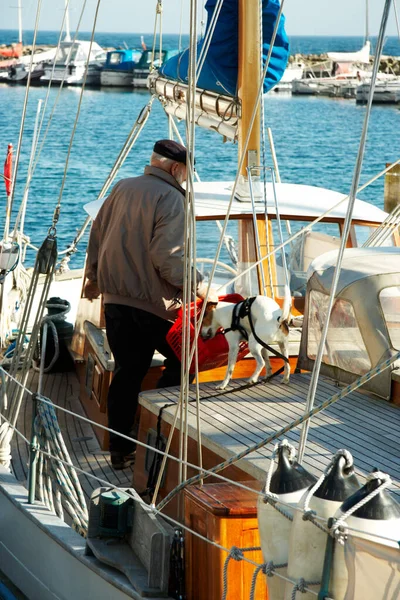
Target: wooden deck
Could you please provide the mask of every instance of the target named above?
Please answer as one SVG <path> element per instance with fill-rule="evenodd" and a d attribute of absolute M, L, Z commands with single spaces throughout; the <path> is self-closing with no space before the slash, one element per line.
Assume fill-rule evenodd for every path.
<path fill-rule="evenodd" d="M 352 453 L 357 474 L 361 476 L 359 481 L 364 482 L 364 476 L 376 468 L 390 474 L 393 480 L 393 491 L 400 496 L 400 450 L 399 446 L 400 408 L 364 393 L 354 392 L 316 416 L 311 423 L 304 462 L 304 466 L 316 475 L 320 475 L 338 449 L 345 448 Z M 201 395 L 202 443 L 207 448 L 223 458 L 229 458 L 278 430 L 303 414 L 310 377 L 309 373 L 292 375 L 288 386 L 281 385 L 279 376 L 275 382 L 236 392 L 234 388 L 244 384 L 243 379 L 234 381 L 229 394 L 208 399 L 206 397 L 217 393 L 214 383 L 200 385 Z M 252 454 L 237 464 L 244 471 L 260 481 L 264 481 L 275 442 Z M 168 402 L 176 403 L 179 395 L 179 387 L 142 393 L 140 402 L 148 411 L 158 415 L 160 408 Z M 316 404 L 329 398 L 340 390 L 327 379 L 321 377 L 317 392 Z M 196 439 L 196 415 L 194 403 L 189 403 L 189 436 Z M 283 436 L 297 447 L 301 430 L 299 427 Z M 164 410 L 163 419 L 171 425 L 175 409 L 173 405 Z"/>
<path fill-rule="evenodd" d="M 393 491 L 400 496 L 400 449 L 399 444 L 400 408 L 366 394 L 354 392 L 314 417 L 311 423 L 304 465 L 315 474 L 320 474 L 336 450 L 346 447 L 353 455 L 357 473 L 363 477 L 375 468 L 389 473 L 393 480 Z M 280 385 L 280 377 L 275 382 L 236 392 L 235 388 L 243 384 L 244 380 L 233 380 L 229 394 L 219 397 L 207 398 L 216 393 L 214 383 L 200 384 L 203 445 L 219 456 L 227 458 L 256 443 L 300 416 L 304 410 L 310 376 L 306 374 L 291 375 L 289 386 Z M 57 410 L 59 422 L 72 462 L 82 470 L 120 487 L 132 486 L 132 468 L 117 472 L 112 468 L 108 452 L 102 451 L 91 426 L 83 421 Z M 54 403 L 81 415 L 85 414 L 79 399 L 79 382 L 74 372 L 46 375 L 44 392 Z M 275 442 L 242 460 L 237 466 L 256 479 L 264 481 Z M 160 408 L 169 402 L 175 404 L 179 396 L 179 387 L 141 393 L 140 403 L 154 414 L 158 415 Z M 27 478 L 29 454 L 28 445 L 16 434 L 12 443 L 12 466 L 17 479 L 25 484 Z M 17 427 L 29 440 L 31 425 L 31 396 L 25 395 Z M 334 395 L 339 390 L 328 379 L 320 378 L 316 404 Z M 193 439 L 197 439 L 195 404 L 189 404 L 189 434 Z M 86 496 L 102 484 L 91 478 L 79 475 Z M 284 436 L 297 447 L 300 431 L 299 427 Z M 167 423 L 172 423 L 175 406 L 170 406 L 164 410 L 163 417 Z M 37 373 L 31 373 L 27 388 L 35 390 L 37 386 Z"/>
<path fill-rule="evenodd" d="M 57 416 L 64 439 L 73 464 L 88 473 L 119 487 L 132 487 L 132 468 L 121 471 L 116 471 L 112 468 L 109 453 L 102 451 L 90 424 L 59 410 Z M 45 383 L 43 394 L 51 399 L 53 403 L 81 415 L 86 416 L 79 399 L 79 383 L 75 372 L 51 374 L 45 375 Z M 17 479 L 25 484 L 27 479 L 29 456 L 29 449 L 25 441 L 17 435 L 14 435 L 12 443 L 12 468 Z M 31 396 L 25 394 L 17 426 L 19 430 L 30 440 L 32 405 Z M 93 490 L 104 485 L 93 478 L 78 474 L 85 496 L 89 498 Z M 37 373 L 31 372 L 27 387 L 33 391 L 37 389 Z"/>

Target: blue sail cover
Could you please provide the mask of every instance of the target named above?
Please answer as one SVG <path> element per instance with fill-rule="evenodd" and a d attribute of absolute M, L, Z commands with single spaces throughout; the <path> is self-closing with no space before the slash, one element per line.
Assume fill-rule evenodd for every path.
<path fill-rule="evenodd" d="M 238 0 L 224 0 L 203 67 L 198 80 L 197 87 L 220 94 L 237 95 L 238 62 Z M 264 82 L 264 93 L 268 92 L 271 88 L 279 82 L 286 67 L 289 55 L 289 43 L 284 27 L 285 20 L 282 14 L 278 29 L 267 73 Z M 269 51 L 271 39 L 280 5 L 278 0 L 263 0 L 262 4 L 263 20 L 263 61 L 264 65 Z M 167 61 L 160 71 L 165 77 L 184 83 L 188 83 L 188 67 L 189 51 L 186 50 Z M 205 7 L 208 13 L 206 32 L 208 31 L 217 0 L 208 0 Z M 204 42 L 204 38 L 197 44 L 197 53 L 199 58 Z"/>

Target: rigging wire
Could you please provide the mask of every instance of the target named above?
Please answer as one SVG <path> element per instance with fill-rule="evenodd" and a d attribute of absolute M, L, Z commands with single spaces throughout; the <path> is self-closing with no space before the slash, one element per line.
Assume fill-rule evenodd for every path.
<path fill-rule="evenodd" d="M 36 14 L 34 32 L 31 53 L 31 60 L 29 66 L 28 76 L 25 93 L 20 128 L 15 161 L 14 174 L 11 184 L 11 188 L 9 208 L 9 213 L 11 216 L 15 193 L 15 189 L 18 173 L 22 142 L 25 124 L 27 109 L 30 87 L 31 76 L 32 70 L 34 53 L 36 48 L 36 41 L 40 18 L 42 0 L 38 0 Z"/>
<path fill-rule="evenodd" d="M 153 513 L 193 535 L 195 537 L 228 554 L 228 555 L 233 551 L 206 537 L 175 519 L 161 512 L 156 507 L 151 506 Z M 79 467 L 70 463 L 63 459 L 55 456 L 48 451 L 38 447 L 37 452 L 45 456 L 73 469 L 78 473 L 96 481 L 100 483 L 105 487 L 109 489 L 122 490 L 118 486 L 91 473 L 85 472 Z M 131 493 L 128 489 L 124 489 L 124 493 L 128 496 L 135 502 L 149 508 L 149 506 L 139 497 Z M 263 566 L 253 560 L 242 555 L 241 560 L 259 569 Z M 274 572 L 278 577 L 292 584 L 296 584 L 297 582 L 277 572 Z M 17 434 L 29 445 L 29 441 L 17 429 Z M 315 591 L 304 586 L 304 590 L 316 595 Z"/>
<path fill-rule="evenodd" d="M 205 38 L 201 48 L 199 56 L 197 60 L 196 71 L 196 83 L 197 83 L 205 61 L 211 42 L 224 0 L 217 0 L 211 19 L 209 27 L 206 32 Z"/>
<path fill-rule="evenodd" d="M 306 232 L 312 229 L 315 225 L 335 211 L 340 205 L 349 200 L 349 195 L 346 195 L 332 207 L 298 231 L 281 244 L 276 245 L 273 250 L 269 252 L 258 261 L 254 262 L 251 266 L 246 268 L 239 274 L 223 285 L 220 289 L 226 285 L 230 285 L 234 283 L 243 276 L 253 270 L 258 265 L 272 256 L 287 245 L 291 243 Z M 357 189 L 356 195 L 359 193 L 389 171 L 395 166 L 400 163 L 400 159 L 398 159 L 369 180 Z"/>
<path fill-rule="evenodd" d="M 265 106 L 264 93 L 261 96 L 261 137 L 262 141 L 261 145 L 262 163 L 263 168 L 262 173 L 264 206 L 266 229 L 266 244 L 268 251 L 271 246 L 271 231 L 269 225 L 267 202 L 266 175 L 266 157 L 265 148 L 266 144 L 265 135 Z M 260 14 L 259 20 L 260 22 L 260 73 L 261 71 L 260 78 L 263 84 L 263 0 L 259 0 Z M 275 292 L 273 284 L 272 268 L 271 261 L 267 261 L 269 285 L 271 296 L 273 299 L 275 296 Z M 267 293 L 264 285 L 263 294 Z M 251 179 L 251 172 L 249 172 L 249 176 Z M 263 268 L 261 272 L 263 273 Z"/>
<path fill-rule="evenodd" d="M 90 41 L 88 54 L 84 76 L 76 114 L 70 140 L 66 158 L 64 172 L 57 203 L 53 217 L 53 222 L 50 231 L 55 232 L 60 213 L 62 198 L 66 180 L 71 152 L 74 139 L 80 114 L 83 97 L 85 89 L 92 46 L 94 38 L 99 9 L 101 0 L 97 0 Z"/>
<path fill-rule="evenodd" d="M 153 43 L 151 56 L 151 60 L 150 71 L 153 71 L 155 68 L 154 63 L 155 59 L 155 55 L 157 35 L 157 25 L 159 20 L 159 29 L 160 27 L 159 36 L 159 62 L 161 67 L 162 61 L 161 51 L 162 45 L 162 13 L 163 9 L 162 0 L 157 0 L 155 20 L 154 24 Z"/>
<path fill-rule="evenodd" d="M 157 454 L 164 455 L 165 451 L 160 450 L 150 445 L 120 433 L 88 418 L 53 402 L 48 398 L 39 394 L 37 400 L 58 410 L 85 422 L 93 426 L 99 427 L 103 430 L 113 433 L 131 442 L 134 441 L 140 446 L 148 450 L 154 451 Z M 256 490 L 239 481 L 232 480 L 220 474 L 191 463 L 187 461 L 186 466 L 195 470 L 200 471 L 202 476 L 206 476 L 211 475 L 221 481 L 232 484 L 239 488 L 252 493 L 258 497 L 265 498 L 265 490 Z M 0 372 L 3 377 L 8 377 L 24 391 L 31 396 L 33 396 L 33 392 L 14 377 L 0 365 Z M 303 514 L 305 508 L 290 504 L 280 499 L 279 504 L 285 507 Z M 29 440 L 14 426 L 12 426 L 5 416 L 0 412 L 0 417 L 4 419 L 11 429 L 15 429 L 16 433 L 29 444 Z M 272 461 L 274 461 L 276 446 L 271 455 L 267 456 L 259 451 L 255 451 L 261 458 Z M 315 514 L 315 519 L 321 523 L 326 524 L 326 519 Z M 180 459 L 168 453 L 167 458 L 178 463 Z M 349 530 L 356 532 L 361 532 L 357 529 L 350 526 Z M 387 540 L 392 539 L 382 536 L 376 536 L 383 540 Z M 202 396 L 202 400 L 207 399 Z"/>
<path fill-rule="evenodd" d="M 270 60 L 282 14 L 285 0 L 282 0 L 280 6 L 271 38 L 269 51 L 266 59 L 262 77 L 255 100 L 253 111 L 249 123 L 249 127 L 243 145 L 242 154 L 239 159 L 238 169 L 232 189 L 230 199 L 227 207 L 226 214 L 215 258 L 214 264 L 212 267 L 208 287 L 209 289 L 215 273 L 217 262 L 219 258 L 229 220 L 229 216 L 239 180 L 241 176 L 241 171 L 247 155 L 247 150 L 252 130 L 256 117 L 259 103 L 263 88 L 263 83 L 269 66 Z M 205 312 L 206 304 L 205 302 L 199 316 L 199 323 L 201 323 Z M 195 333 L 195 339 L 196 341 L 201 328 L 197 326 Z M 192 358 L 194 353 L 194 346 L 190 357 Z M 261 262 L 261 260 L 255 263 L 252 268 Z M 243 276 L 243 272 L 238 276 L 239 277 Z M 267 257 L 263 257 L 263 260 Z"/>
<path fill-rule="evenodd" d="M 87 0 L 84 0 L 75 31 L 67 57 L 66 62 L 66 67 L 64 71 L 52 109 L 48 119 L 46 127 L 35 161 L 32 172 L 32 176 L 35 170 L 45 143 L 54 115 L 57 106 L 61 95 L 61 93 L 68 70 L 68 64 L 72 52 L 73 46 L 77 39 L 87 2 Z M 65 17 L 65 10 L 64 12 L 64 17 L 61 26 L 60 35 L 58 41 L 57 50 L 53 64 L 45 99 L 41 122 L 39 128 L 39 137 L 42 130 L 43 125 L 52 83 L 54 75 L 56 59 L 61 44 L 61 40 L 63 33 L 63 29 Z"/>
<path fill-rule="evenodd" d="M 309 390 L 306 402 L 305 412 L 309 412 L 314 403 L 323 356 L 328 333 L 330 318 L 334 302 L 340 274 L 343 257 L 350 231 L 352 214 L 354 209 L 355 200 L 361 172 L 365 149 L 376 79 L 383 48 L 385 32 L 391 4 L 392 0 L 385 0 L 384 8 L 378 37 L 367 105 L 358 152 L 355 168 L 343 230 L 332 282 L 325 320 L 319 343 L 317 355 L 315 359 Z M 308 422 L 303 425 L 300 437 L 298 455 L 299 453 L 299 464 L 303 459 L 310 424 Z"/>
<path fill-rule="evenodd" d="M 351 392 L 357 389 L 367 382 L 387 369 L 400 358 L 400 352 L 396 352 L 392 357 L 387 360 L 380 363 L 365 374 L 333 396 L 323 401 L 317 406 L 306 413 L 304 413 L 290 424 L 276 431 L 263 440 L 245 449 L 229 459 L 222 462 L 208 470 L 214 474 L 238 462 L 256 450 L 269 444 L 279 438 L 284 436 L 290 430 L 308 421 L 313 417 L 333 404 L 345 397 Z M 188 486 L 198 482 L 201 477 L 201 473 L 192 477 L 177 486 L 168 494 L 163 499 L 157 506 L 161 510 L 177 494 L 183 489 Z"/>

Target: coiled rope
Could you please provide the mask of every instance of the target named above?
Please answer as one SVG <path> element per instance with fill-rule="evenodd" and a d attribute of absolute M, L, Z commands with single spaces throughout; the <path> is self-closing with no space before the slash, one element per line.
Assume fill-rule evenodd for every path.
<path fill-rule="evenodd" d="M 39 495 L 40 500 L 45 502 L 49 508 L 54 510 L 51 499 L 54 494 L 55 500 L 55 511 L 59 518 L 63 519 L 62 501 L 73 522 L 73 527 L 82 535 L 86 534 L 88 522 L 88 515 L 85 498 L 62 435 L 53 405 L 37 402 L 37 414 L 34 425 L 34 429 L 38 442 L 38 449 L 42 448 L 57 458 L 49 460 L 43 453 L 41 459 L 40 475 L 38 479 Z M 43 483 L 43 467 L 46 472 L 46 484 Z"/>
<path fill-rule="evenodd" d="M 70 303 L 66 300 L 61 303 L 51 303 L 47 302 L 45 306 L 48 309 L 55 309 L 59 311 L 57 314 L 48 314 L 44 316 L 42 320 L 43 332 L 49 328 L 50 328 L 53 336 L 54 345 L 55 347 L 54 354 L 48 366 L 43 368 L 42 372 L 46 373 L 50 372 L 59 357 L 60 351 L 58 332 L 55 323 L 61 323 L 65 321 L 65 317 L 71 307 Z M 41 353 L 45 352 L 46 349 L 42 340 L 41 349 Z M 38 371 L 40 370 L 37 366 L 33 366 L 34 370 Z"/>

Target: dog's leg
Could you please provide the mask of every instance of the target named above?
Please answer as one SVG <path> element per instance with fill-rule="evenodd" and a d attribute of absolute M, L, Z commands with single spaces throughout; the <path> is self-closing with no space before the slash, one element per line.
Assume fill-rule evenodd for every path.
<path fill-rule="evenodd" d="M 228 364 L 226 374 L 224 379 L 222 383 L 216 387 L 217 390 L 221 390 L 225 389 L 229 382 L 232 376 L 236 362 L 239 349 L 239 342 L 240 338 L 239 335 L 234 332 L 230 332 L 225 335 L 229 345 Z"/>
<path fill-rule="evenodd" d="M 261 352 L 264 360 L 266 371 L 266 377 L 269 378 L 272 374 L 272 370 L 269 357 L 268 351 L 266 348 L 262 348 Z"/>
<path fill-rule="evenodd" d="M 290 371 L 290 364 L 287 362 L 285 362 L 284 371 L 284 375 L 282 383 L 284 384 L 288 384 L 289 383 Z M 287 359 L 288 357 L 288 348 L 286 343 L 278 342 L 281 354 L 283 354 Z"/>
<path fill-rule="evenodd" d="M 250 378 L 249 377 L 248 383 L 256 383 L 262 370 L 264 366 L 264 362 L 262 354 L 262 346 L 256 341 L 252 335 L 250 335 L 248 344 L 249 348 L 252 355 L 256 361 L 256 367 L 254 372 Z"/>

